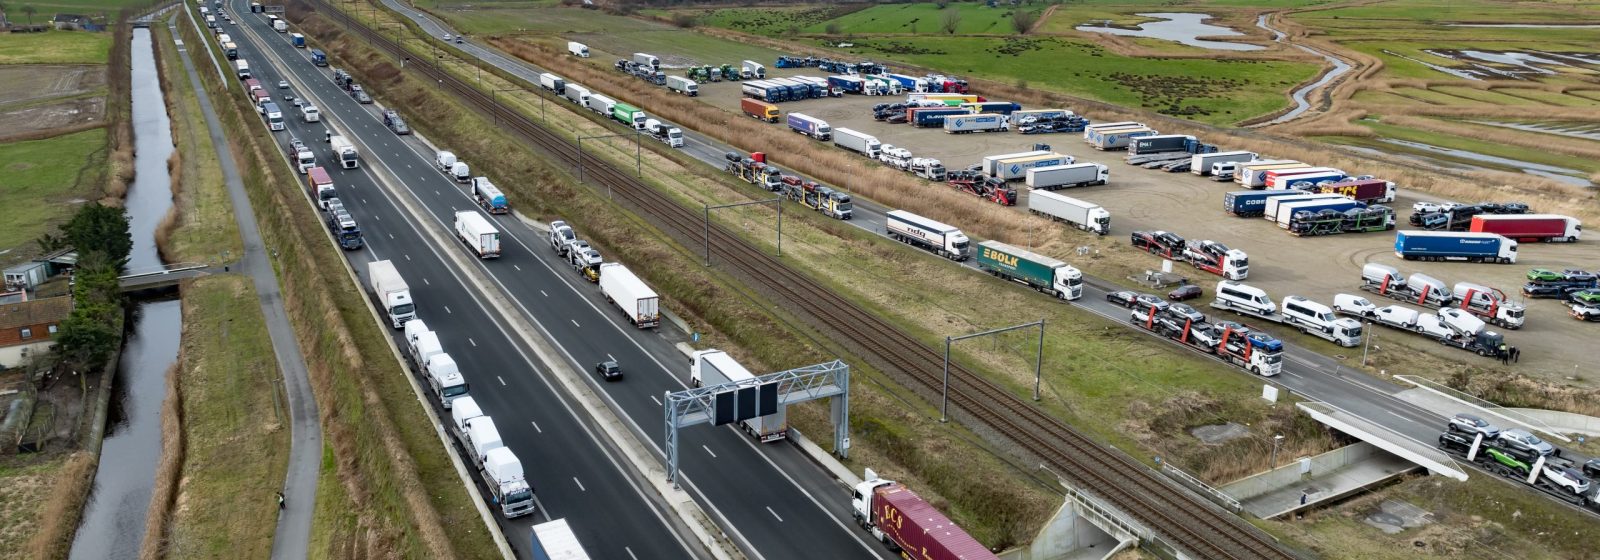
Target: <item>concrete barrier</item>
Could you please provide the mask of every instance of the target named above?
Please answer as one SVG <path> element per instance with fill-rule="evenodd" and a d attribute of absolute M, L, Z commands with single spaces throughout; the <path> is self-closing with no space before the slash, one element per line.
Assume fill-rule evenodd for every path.
<path fill-rule="evenodd" d="M 1580 434 L 1588 436 L 1600 436 L 1600 418 L 1581 414 L 1553 410 L 1522 408 L 1509 408 L 1505 410 L 1512 411 L 1544 423 L 1550 428 L 1560 432 Z"/>
<path fill-rule="evenodd" d="M 1303 475 L 1301 462 L 1297 460 L 1287 465 L 1240 479 L 1221 486 L 1222 491 L 1242 502 L 1299 482 L 1306 476 L 1312 477 L 1363 461 L 1380 452 L 1375 446 L 1365 442 L 1359 442 L 1309 458 L 1312 465 L 1309 472 Z"/>

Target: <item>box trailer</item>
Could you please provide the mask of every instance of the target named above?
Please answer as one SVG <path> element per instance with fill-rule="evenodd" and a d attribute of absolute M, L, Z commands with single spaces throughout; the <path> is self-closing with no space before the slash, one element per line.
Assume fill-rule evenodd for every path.
<path fill-rule="evenodd" d="M 851 129 L 840 128 L 834 130 L 834 136 L 833 140 L 836 145 L 847 150 L 853 151 L 875 160 L 880 156 L 882 144 L 874 137 Z"/>
<path fill-rule="evenodd" d="M 594 112 L 609 118 L 612 114 L 612 109 L 616 106 L 617 102 L 611 98 L 601 94 L 596 93 L 588 96 L 585 107 Z"/>
<path fill-rule="evenodd" d="M 886 229 L 889 236 L 894 239 L 929 251 L 952 260 L 963 261 L 971 257 L 968 253 L 969 240 L 960 229 L 902 210 L 892 210 L 886 213 Z"/>
<path fill-rule="evenodd" d="M 1581 235 L 1581 222 L 1577 219 L 1565 216 L 1546 214 L 1525 214 L 1515 215 L 1493 214 L 1472 215 L 1469 231 L 1495 233 L 1517 241 L 1576 242 Z"/>
<path fill-rule="evenodd" d="M 1173 152 L 1192 152 L 1196 149 L 1198 142 L 1193 135 L 1177 135 L 1173 134 L 1165 135 L 1158 134 L 1135 138 L 1132 143 L 1128 146 L 1128 150 L 1131 155 L 1142 155 Z"/>
<path fill-rule="evenodd" d="M 567 49 L 569 54 L 583 58 L 587 58 L 590 57 L 590 52 L 588 46 L 582 43 L 569 41 L 567 44 Z"/>
<path fill-rule="evenodd" d="M 747 115 L 771 123 L 777 123 L 780 113 L 779 108 L 771 103 L 748 98 L 744 98 L 740 100 L 741 110 Z"/>
<path fill-rule="evenodd" d="M 1144 127 L 1129 127 L 1131 128 L 1113 129 L 1098 131 L 1090 142 L 1091 146 L 1099 150 L 1118 150 L 1128 148 L 1137 138 L 1156 135 L 1157 131 Z"/>
<path fill-rule="evenodd" d="M 1007 181 L 1024 179 L 1030 170 L 1037 168 L 1069 166 L 1076 162 L 1072 156 L 1055 153 L 1050 154 L 999 160 L 996 164 L 996 173 L 988 176 Z"/>
<path fill-rule="evenodd" d="M 408 286 L 390 260 L 370 261 L 367 272 L 369 287 L 387 316 L 394 329 L 401 329 L 405 322 L 416 318 L 415 305 L 410 295 Z"/>
<path fill-rule="evenodd" d="M 1025 173 L 1025 184 L 1036 191 L 1045 190 L 1054 190 L 1072 187 L 1106 184 L 1109 174 L 1108 168 L 1104 165 L 1095 163 L 1080 163 L 1076 164 L 1058 165 L 1029 168 Z"/>
<path fill-rule="evenodd" d="M 476 211 L 469 210 L 455 212 L 455 230 L 458 238 L 481 259 L 497 258 L 501 255 L 500 240 L 500 233 L 488 220 Z"/>
<path fill-rule="evenodd" d="M 825 121 L 800 113 L 791 112 L 787 116 L 786 122 L 789 128 L 794 131 L 820 141 L 827 141 L 832 138 L 832 129 Z"/>
<path fill-rule="evenodd" d="M 557 519 L 535 525 L 531 527 L 532 541 L 531 548 L 533 560 L 589 560 L 590 558 L 579 542 L 575 534 L 571 529 L 565 519 Z"/>
<path fill-rule="evenodd" d="M 1396 194 L 1396 185 L 1392 182 L 1379 179 L 1347 179 L 1328 184 L 1303 187 L 1295 187 L 1310 193 L 1330 193 L 1343 195 L 1354 200 L 1370 204 L 1377 203 L 1389 203 L 1394 201 Z"/>
<path fill-rule="evenodd" d="M 565 94 L 566 83 L 565 79 L 551 73 L 541 73 L 539 76 L 539 82 L 541 87 L 558 95 Z"/>
<path fill-rule="evenodd" d="M 1216 152 L 1205 154 L 1196 154 L 1191 157 L 1190 172 L 1197 175 L 1206 176 L 1212 174 L 1212 164 L 1217 163 L 1240 163 L 1253 161 L 1257 158 L 1257 153 L 1246 151 L 1229 151 L 1225 152 Z"/>
<path fill-rule="evenodd" d="M 1265 215 L 1266 207 L 1269 199 L 1281 197 L 1304 196 L 1303 192 L 1291 190 L 1267 191 L 1245 190 L 1225 193 L 1223 199 L 1223 209 L 1226 213 L 1239 217 L 1259 217 Z"/>
<path fill-rule="evenodd" d="M 660 61 L 658 57 L 645 53 L 632 53 L 632 60 L 633 62 L 642 66 L 647 66 L 654 70 L 659 70 L 660 66 Z"/>
<path fill-rule="evenodd" d="M 1515 263 L 1517 255 L 1517 242 L 1496 233 L 1474 232 L 1420 231 L 1398 231 L 1396 237 L 1395 248 L 1397 256 L 1406 260 L 1487 262 L 1494 263 Z"/>
<path fill-rule="evenodd" d="M 998 162 L 1004 160 L 1053 154 L 1054 152 L 1047 150 L 1035 150 L 1032 151 L 986 156 L 981 160 L 981 172 L 986 175 L 990 176 L 994 176 L 998 174 Z"/>
<path fill-rule="evenodd" d="M 915 127 L 921 128 L 942 127 L 946 118 L 953 116 L 970 114 L 966 109 L 954 108 L 925 107 L 907 109 L 906 114 L 908 123 Z"/>
<path fill-rule="evenodd" d="M 1038 190 L 1029 193 L 1028 208 L 1030 212 L 1068 223 L 1080 229 L 1102 235 L 1108 234 L 1111 217 L 1110 212 L 1099 205 L 1078 199 L 1043 190 Z"/>
<path fill-rule="evenodd" d="M 881 479 L 868 468 L 863 481 L 854 488 L 852 500 L 852 512 L 858 524 L 878 540 L 901 552 L 905 557 L 920 560 L 999 560 L 996 556 L 929 503 L 903 485 L 895 482 Z"/>
<path fill-rule="evenodd" d="M 591 93 L 586 87 L 575 83 L 567 83 L 564 87 L 563 95 L 568 99 L 577 105 L 586 107 Z"/>
<path fill-rule="evenodd" d="M 758 377 L 746 369 L 725 352 L 713 349 L 695 351 L 691 356 L 691 383 L 692 387 L 712 386 L 747 381 Z M 787 429 L 786 409 L 781 403 L 773 414 L 760 416 L 739 422 L 742 429 L 763 443 L 780 440 L 787 438 Z"/>
<path fill-rule="evenodd" d="M 326 170 L 318 165 L 308 169 L 306 173 L 306 182 L 308 194 L 320 209 L 326 210 L 328 206 L 328 200 L 337 198 L 334 184 Z"/>
<path fill-rule="evenodd" d="M 1263 183 L 1264 188 L 1273 189 L 1299 188 L 1300 183 L 1308 183 L 1312 185 L 1324 181 L 1332 182 L 1345 179 L 1347 175 L 1341 170 L 1325 167 L 1309 167 L 1267 171 Z"/>
<path fill-rule="evenodd" d="M 964 103 L 958 106 L 969 110 L 974 113 L 1010 115 L 1022 109 L 1021 105 L 1013 102 L 995 101 L 984 101 L 986 102 Z"/>
<path fill-rule="evenodd" d="M 1306 194 L 1295 191 L 1286 191 L 1298 193 L 1288 196 L 1271 198 L 1266 200 L 1263 218 L 1269 221 L 1276 222 L 1281 209 L 1286 204 L 1291 204 L 1300 202 L 1322 200 L 1339 200 L 1345 198 L 1335 194 Z"/>
<path fill-rule="evenodd" d="M 610 115 L 613 119 L 634 129 L 642 130 L 647 119 L 646 113 L 640 109 L 625 103 L 617 102 L 612 105 Z"/>
<path fill-rule="evenodd" d="M 667 76 L 667 86 L 670 90 L 678 92 L 684 95 L 694 97 L 698 96 L 698 84 L 691 79 L 681 76 Z"/>
<path fill-rule="evenodd" d="M 980 269 L 992 275 L 1027 285 L 1042 293 L 1048 294 L 1062 300 L 1075 300 L 1081 298 L 1083 286 L 1083 276 L 1081 271 L 1061 261 L 1001 242 L 991 240 L 979 243 L 976 261 Z"/>
<path fill-rule="evenodd" d="M 977 132 L 1001 132 L 1008 131 L 1010 127 L 1008 118 L 1001 114 L 987 114 L 953 114 L 945 117 L 943 127 L 945 132 L 955 134 Z"/>
<path fill-rule="evenodd" d="M 1257 161 L 1237 166 L 1234 180 L 1241 185 L 1250 188 L 1264 188 L 1268 172 L 1283 170 L 1312 168 L 1316 166 L 1296 161 L 1282 161 L 1270 160 L 1266 162 Z"/>
<path fill-rule="evenodd" d="M 628 318 L 633 325 L 639 328 L 649 328 L 658 326 L 660 321 L 659 302 L 660 298 L 652 289 L 623 265 L 619 263 L 604 263 L 599 266 L 599 287 L 606 300 L 619 308 Z"/>

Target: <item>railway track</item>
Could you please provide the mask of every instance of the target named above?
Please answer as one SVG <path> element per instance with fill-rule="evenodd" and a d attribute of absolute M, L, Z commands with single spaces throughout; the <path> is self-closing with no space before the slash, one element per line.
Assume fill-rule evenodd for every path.
<path fill-rule="evenodd" d="M 953 363 L 950 372 L 950 400 L 958 409 L 1043 459 L 1058 473 L 1071 479 L 1171 540 L 1172 545 L 1195 557 L 1226 559 L 1289 559 L 1297 556 L 1254 527 L 1172 483 L 1125 454 L 1099 444 L 999 386 Z M 877 360 L 884 369 L 898 372 L 936 393 L 942 389 L 943 354 L 829 290 L 800 289 L 791 280 L 805 275 L 714 223 L 710 228 L 710 253 L 751 280 L 776 301 L 809 317 L 814 324 L 836 331 L 840 338 Z M 424 74 L 475 109 L 498 120 L 537 147 L 568 165 L 582 164 L 592 181 L 609 186 L 614 194 L 687 247 L 704 249 L 702 214 L 678 203 L 591 153 L 580 153 L 575 146 L 486 94 L 427 62 L 417 61 L 405 68 Z M 320 0 L 307 0 L 325 14 L 395 57 L 409 56 L 402 46 Z"/>

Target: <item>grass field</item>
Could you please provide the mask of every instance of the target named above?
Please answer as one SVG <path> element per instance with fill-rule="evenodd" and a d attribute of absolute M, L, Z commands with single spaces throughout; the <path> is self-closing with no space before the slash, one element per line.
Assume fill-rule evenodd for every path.
<path fill-rule="evenodd" d="M 1026 38 L 1010 39 L 963 37 L 909 37 L 859 40 L 852 51 L 868 56 L 893 57 L 923 66 L 1013 83 L 1026 82 L 1029 87 L 1054 90 L 1132 107 L 1138 107 L 1210 123 L 1231 123 L 1275 110 L 1287 104 L 1282 92 L 1317 73 L 1315 65 L 1288 62 L 1191 59 L 1142 59 L 1119 56 L 1089 42 L 1058 38 Z"/>
<path fill-rule="evenodd" d="M 182 396 L 182 428 L 186 444 L 177 501 L 181 505 L 173 514 L 168 543 L 170 556 L 185 558 L 268 558 L 278 513 L 273 494 L 281 487 L 289 451 L 289 436 L 277 364 L 252 283 L 248 276 L 228 274 L 199 279 L 183 287 L 184 329 L 180 358 L 182 366 L 177 379 Z"/>
<path fill-rule="evenodd" d="M 213 144 L 194 89 L 175 47 L 170 43 L 163 43 L 161 51 L 169 81 L 175 140 L 177 149 L 174 157 L 180 169 L 170 170 L 178 182 L 173 213 L 157 234 L 164 255 L 170 262 L 195 262 L 216 263 L 240 259 L 242 245 Z M 163 29 L 157 34 L 167 38 L 167 32 Z"/>
<path fill-rule="evenodd" d="M 732 7 L 708 9 L 657 10 L 642 10 L 641 14 L 670 19 L 681 13 L 694 17 L 697 24 L 736 30 L 749 33 L 776 37 L 797 32 L 831 19 L 851 9 L 845 7 L 809 6 L 776 6 L 755 8 Z"/>
<path fill-rule="evenodd" d="M 0 33 L 0 64 L 105 64 L 109 57 L 111 34 L 104 33 L 52 31 L 44 33 Z"/>
<path fill-rule="evenodd" d="M 8 558 L 19 557 L 38 528 L 39 517 L 43 512 L 43 504 L 51 495 L 53 486 L 58 480 L 56 473 L 64 464 L 69 456 L 62 454 L 41 456 L 28 454 L 0 457 L 0 551 L 8 551 L 2 555 Z"/>
<path fill-rule="evenodd" d="M 1588 172 L 1600 171 L 1600 161 L 1571 157 L 1548 151 L 1509 145 L 1489 139 L 1465 137 L 1384 124 L 1381 119 L 1376 122 L 1369 120 L 1357 121 L 1361 125 L 1369 127 L 1383 137 L 1400 139 L 1530 162 L 1578 169 Z M 1464 161 L 1476 165 L 1495 167 L 1492 163 Z M 1438 154 L 1427 154 L 1431 157 L 1449 157 Z"/>
<path fill-rule="evenodd" d="M 0 188 L 0 225 L 0 249 L 14 248 L 31 243 L 42 234 L 53 231 L 54 227 L 72 214 L 79 203 L 95 195 L 97 186 L 81 184 L 84 178 L 94 174 L 87 172 L 91 166 L 102 164 L 105 135 L 104 129 L 94 129 L 48 139 L 0 144 L 0 174 L 5 177 L 4 188 Z"/>
<path fill-rule="evenodd" d="M 1014 7 L 990 8 L 979 2 L 956 2 L 943 9 L 932 3 L 886 4 L 874 6 L 804 28 L 806 33 L 822 33 L 832 26 L 841 34 L 946 34 L 942 27 L 948 10 L 953 10 L 960 15 L 955 34 L 960 35 L 982 34 L 1014 34 L 1010 22 Z M 1028 7 L 1033 10 L 1043 9 L 1038 7 Z"/>

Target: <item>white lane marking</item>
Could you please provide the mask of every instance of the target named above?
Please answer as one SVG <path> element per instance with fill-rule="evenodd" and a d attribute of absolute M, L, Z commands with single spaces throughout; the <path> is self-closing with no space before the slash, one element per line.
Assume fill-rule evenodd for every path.
<path fill-rule="evenodd" d="M 423 278 L 425 285 L 430 285 L 431 287 L 431 282 L 425 277 Z"/>
<path fill-rule="evenodd" d="M 765 507 L 779 522 L 783 522 L 783 519 L 769 506 Z"/>
<path fill-rule="evenodd" d="M 628 554 L 633 560 L 638 560 L 638 557 L 632 552 L 630 547 L 625 546 L 625 550 Z"/>
<path fill-rule="evenodd" d="M 502 376 L 496 376 L 502 386 L 506 386 L 507 385 Z"/>
<path fill-rule="evenodd" d="M 535 428 L 536 432 L 541 433 L 542 433 L 542 429 L 539 426 L 536 421 L 530 421 L 530 424 Z"/>
<path fill-rule="evenodd" d="M 574 319 L 575 320 L 569 320 L 575 325 L 573 326 L 577 327 L 581 328 L 581 325 Z"/>
<path fill-rule="evenodd" d="M 412 260 L 410 256 L 407 254 L 403 256 L 407 259 L 406 260 L 410 261 Z"/>
<path fill-rule="evenodd" d="M 543 290 L 541 288 L 540 293 L 545 297 L 549 297 L 547 293 Z"/>
<path fill-rule="evenodd" d="M 702 447 L 704 450 L 714 458 L 718 457 L 717 456 L 713 451 L 709 449 L 709 447 L 703 444 Z"/>
<path fill-rule="evenodd" d="M 391 233 L 387 235 L 393 240 L 395 239 L 394 235 Z"/>
<path fill-rule="evenodd" d="M 607 353 L 607 357 L 612 361 L 613 361 L 617 360 L 611 354 Z"/>
<path fill-rule="evenodd" d="M 476 347 L 478 346 L 473 338 L 469 337 L 469 342 L 472 346 Z"/>
<path fill-rule="evenodd" d="M 453 310 L 452 312 L 449 306 L 444 306 L 444 308 L 448 315 L 449 314 L 453 314 Z"/>
<path fill-rule="evenodd" d="M 662 404 L 660 400 L 655 396 L 654 395 L 650 395 L 651 399 L 659 406 L 663 405 Z"/>
<path fill-rule="evenodd" d="M 522 270 L 519 265 L 515 265 L 515 263 L 513 266 L 516 270 L 520 272 Z"/>
<path fill-rule="evenodd" d="M 574 482 L 576 483 L 580 490 L 586 492 L 586 489 L 579 479 L 577 477 L 573 477 Z"/>

